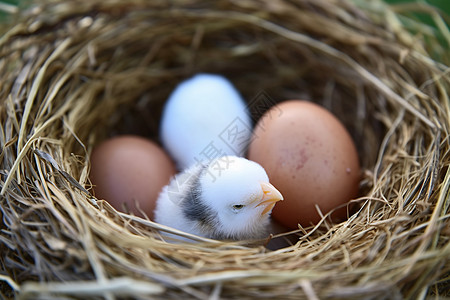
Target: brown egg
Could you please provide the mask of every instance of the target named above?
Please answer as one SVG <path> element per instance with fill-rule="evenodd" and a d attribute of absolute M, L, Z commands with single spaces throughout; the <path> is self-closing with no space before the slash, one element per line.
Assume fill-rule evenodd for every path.
<path fill-rule="evenodd" d="M 265 113 L 256 125 L 251 143 L 249 147 L 249 159 L 257 162 L 264 167 L 272 183 L 284 195 L 284 201 L 278 202 L 272 213 L 273 218 L 282 224 L 290 228 L 297 228 L 299 224 L 306 226 L 317 223 L 321 218 L 316 209 L 316 204 L 324 215 L 338 206 L 346 203 L 357 195 L 360 177 L 360 169 L 357 151 L 350 135 L 338 119 L 325 109 L 313 103 L 297 100 L 292 100 L 278 104 Z M 344 207 L 331 215 L 336 219 L 343 219 L 346 215 L 347 211 Z"/>
<path fill-rule="evenodd" d="M 105 141 L 96 147 L 93 151 L 91 158 L 91 163 L 90 178 L 94 186 L 95 196 L 99 199 L 105 199 L 114 207 L 118 210 L 126 212 L 131 212 L 137 215 L 142 216 L 138 209 L 138 207 L 147 214 L 151 220 L 153 217 L 153 211 L 155 207 L 157 198 L 161 190 L 175 173 L 175 166 L 167 154 L 157 145 L 151 141 L 141 137 L 127 135 L 116 137 Z"/>

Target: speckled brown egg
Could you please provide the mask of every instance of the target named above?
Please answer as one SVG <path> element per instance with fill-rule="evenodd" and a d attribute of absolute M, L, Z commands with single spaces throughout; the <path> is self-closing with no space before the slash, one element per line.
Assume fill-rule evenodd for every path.
<path fill-rule="evenodd" d="M 276 205 L 272 213 L 272 217 L 282 224 L 290 228 L 297 228 L 299 224 L 306 226 L 317 223 L 321 218 L 316 208 L 316 204 L 323 214 L 327 213 L 357 196 L 360 177 L 360 168 L 357 150 L 349 133 L 340 121 L 328 111 L 320 106 L 307 101 L 291 100 L 280 103 L 268 110 L 258 122 L 255 128 L 249 150 L 248 158 L 264 166 L 272 184 L 284 195 L 284 200 Z M 346 217 L 347 209 L 343 208 L 334 212 L 332 216 L 336 221 Z"/>
<path fill-rule="evenodd" d="M 98 199 L 103 199 L 107 201 L 115 208 L 120 211 L 129 212 L 139 216 L 143 216 L 142 211 L 151 219 L 153 218 L 153 211 L 155 207 L 157 198 L 161 190 L 175 173 L 175 168 L 174 164 L 164 150 L 150 140 L 136 136 L 126 135 L 108 139 L 97 146 L 92 153 L 91 158 L 91 163 L 90 178 L 92 182 L 95 195 Z"/>

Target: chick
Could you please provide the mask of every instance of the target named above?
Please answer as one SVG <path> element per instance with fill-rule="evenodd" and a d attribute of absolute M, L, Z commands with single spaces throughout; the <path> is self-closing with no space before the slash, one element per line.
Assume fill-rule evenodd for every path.
<path fill-rule="evenodd" d="M 282 194 L 273 186 L 269 183 L 269 179 L 265 171 L 259 164 L 241 157 L 233 156 L 223 156 L 205 163 L 197 163 L 174 177 L 168 185 L 164 187 L 157 200 L 155 212 L 155 221 L 162 224 L 193 234 L 213 239 L 228 240 L 241 240 L 262 238 L 268 234 L 270 214 L 277 201 L 283 200 Z"/>

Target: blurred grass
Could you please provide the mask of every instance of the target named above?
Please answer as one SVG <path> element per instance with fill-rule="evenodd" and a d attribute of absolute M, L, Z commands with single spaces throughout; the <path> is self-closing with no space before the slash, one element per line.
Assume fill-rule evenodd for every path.
<path fill-rule="evenodd" d="M 436 7 L 440 9 L 448 15 L 450 15 L 450 0 L 383 0 L 386 2 L 391 4 L 408 3 L 423 3 L 431 5 Z M 9 6 L 18 6 L 20 2 L 25 2 L 22 0 L 0 0 L 0 19 L 3 19 L 11 12 L 7 10 Z M 419 19 L 426 23 L 431 24 L 429 16 L 418 15 Z"/>
<path fill-rule="evenodd" d="M 406 3 L 425 3 L 436 7 L 440 9 L 446 13 L 446 14 L 450 14 L 450 0 L 430 0 L 426 1 L 422 0 L 414 0 L 416 1 L 408 0 L 386 0 L 384 1 L 391 4 Z"/>
<path fill-rule="evenodd" d="M 3 22 L 7 20 L 8 16 L 14 12 L 19 3 L 19 0 L 0 0 L 0 22 Z"/>
<path fill-rule="evenodd" d="M 422 0 L 418 0 L 414 1 L 410 0 L 383 0 L 387 3 L 400 6 L 407 7 L 405 4 L 412 4 L 410 3 L 418 4 L 422 4 L 425 6 L 430 5 L 435 7 L 448 16 L 450 16 L 450 0 L 427 0 L 429 1 Z M 436 25 L 429 13 L 415 11 L 410 14 L 410 16 L 422 22 L 431 26 L 436 27 Z M 446 23 L 448 29 L 450 24 Z"/>
<path fill-rule="evenodd" d="M 433 36 L 436 36 L 442 46 L 450 52 L 450 0 L 383 0 L 387 3 L 391 4 L 396 12 L 399 12 L 402 16 L 401 20 L 406 27 L 414 34 L 422 34 L 424 29 L 419 27 L 418 25 L 427 25 L 425 30 Z M 31 0 L 0 0 L 0 23 L 8 21 L 10 16 L 17 10 L 19 5 L 27 5 L 25 4 Z M 438 9 L 439 14 L 430 10 L 431 5 Z M 365 0 L 370 4 L 371 0 Z"/>
<path fill-rule="evenodd" d="M 433 51 L 438 49 L 432 46 L 428 49 L 432 57 L 443 62 L 448 62 L 450 49 L 450 0 L 418 0 L 414 1 L 410 0 L 384 0 L 385 2 L 390 4 L 394 11 L 400 15 L 399 18 L 407 29 L 413 34 L 424 36 L 425 41 L 430 41 L 430 37 L 436 37 L 438 42 L 442 46 L 441 50 Z M 434 45 L 435 42 L 432 42 L 428 45 Z"/>
<path fill-rule="evenodd" d="M 383 0 L 390 4 L 394 4 L 420 3 L 434 6 L 440 9 L 441 11 L 450 16 L 450 0 Z M 11 13 L 13 13 L 14 9 L 18 7 L 19 3 L 22 4 L 27 0 L 0 0 L 0 21 L 4 21 Z M 429 14 L 417 12 L 413 12 L 410 16 L 422 22 L 431 26 L 436 27 L 436 25 L 432 18 L 429 15 Z M 449 28 L 449 23 L 446 23 L 447 27 Z"/>

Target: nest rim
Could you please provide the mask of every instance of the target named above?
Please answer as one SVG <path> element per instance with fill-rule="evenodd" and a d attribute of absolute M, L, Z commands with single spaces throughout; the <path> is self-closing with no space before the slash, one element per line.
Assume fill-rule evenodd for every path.
<path fill-rule="evenodd" d="M 121 294 L 180 295 L 202 298 L 212 292 L 246 297 L 270 295 L 285 296 L 288 291 L 306 298 L 325 297 L 352 298 L 422 295 L 430 290 L 441 293 L 436 282 L 443 281 L 450 270 L 450 250 L 446 228 L 450 222 L 448 193 L 450 184 L 448 135 L 450 68 L 429 58 L 423 44 L 418 43 L 403 29 L 373 21 L 372 16 L 382 17 L 371 9 L 358 7 L 347 1 L 311 2 L 295 11 L 289 2 L 246 1 L 241 4 L 219 0 L 216 10 L 201 1 L 186 1 L 185 7 L 171 8 L 162 3 L 148 4 L 135 0 L 130 7 L 114 2 L 93 1 L 89 7 L 79 6 L 84 1 L 46 1 L 24 12 L 21 23 L 6 33 L 0 41 L 0 52 L 7 58 L 0 66 L 0 73 L 12 70 L 3 84 L 7 93 L 2 93 L 2 166 L 2 192 L 1 209 L 3 216 L 1 246 L 7 253 L 0 265 L 5 274 L 0 277 L 24 298 L 47 294 L 81 295 L 91 288 L 91 295 Z M 315 227 L 299 229 L 300 237 L 293 245 L 273 251 L 239 242 L 226 242 L 195 238 L 199 244 L 168 244 L 158 239 L 158 230 L 174 231 L 147 220 L 116 211 L 104 201 L 91 197 L 89 189 L 89 154 L 96 143 L 107 137 L 96 124 L 103 124 L 112 135 L 130 132 L 140 134 L 142 125 L 155 141 L 158 116 L 166 96 L 178 81 L 200 70 L 221 73 L 232 79 L 247 99 L 253 99 L 262 86 L 279 99 L 290 97 L 317 99 L 340 116 L 357 140 L 366 139 L 359 147 L 365 172 L 362 182 L 364 194 L 356 200 L 359 210 L 343 223 L 332 224 L 325 220 Z M 10 268 L 19 257 L 22 261 L 41 259 L 23 281 Z M 56 265 L 42 258 L 46 255 L 60 263 L 65 260 L 83 262 L 78 274 L 58 270 Z M 146 106 L 150 112 L 141 114 L 138 125 L 132 125 L 125 113 L 136 112 L 131 103 L 139 109 Z M 294 11 L 309 20 L 314 17 L 325 30 L 294 21 Z M 375 53 L 385 58 L 381 68 L 369 59 Z M 320 83 L 320 78 L 327 70 L 331 79 Z M 336 25 L 337 33 L 326 33 L 326 27 Z M 146 48 L 140 37 L 152 41 L 150 49 Z M 178 18 L 179 23 L 171 27 L 168 18 Z M 362 236 L 373 241 L 364 247 Z M 274 74 L 272 80 L 262 79 L 265 74 Z M 310 59 L 303 66 L 298 57 Z M 126 282 L 132 287 L 121 291 Z M 24 241 L 35 247 L 21 246 Z M 122 21 L 111 21 L 118 15 Z M 242 72 L 243 61 L 248 72 Z M 327 21 L 322 15 L 335 18 Z M 153 122 L 144 122 L 150 115 Z M 225 56 L 225 62 L 216 61 Z"/>

